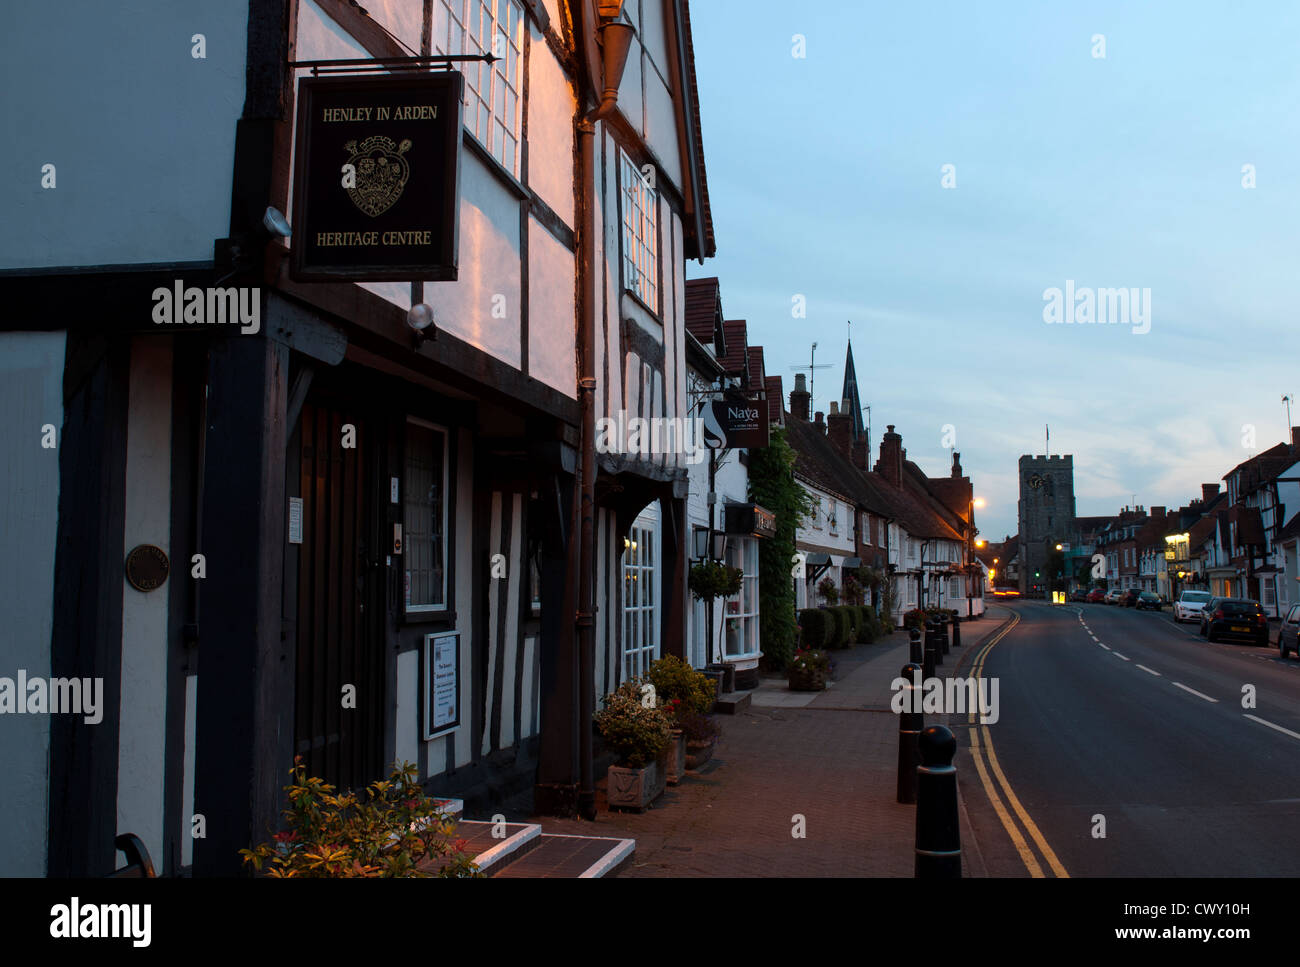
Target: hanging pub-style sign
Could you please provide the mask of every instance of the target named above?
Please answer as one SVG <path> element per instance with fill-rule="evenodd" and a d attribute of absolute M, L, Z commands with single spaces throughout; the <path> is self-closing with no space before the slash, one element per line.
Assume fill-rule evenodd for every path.
<path fill-rule="evenodd" d="M 739 396 L 729 399 L 714 401 L 706 405 L 703 412 L 704 422 L 704 441 L 707 446 L 714 449 L 746 448 L 750 449 L 766 447 L 769 442 L 769 422 L 766 398 L 761 395 L 757 397 Z"/>
<path fill-rule="evenodd" d="M 300 79 L 298 94 L 290 276 L 297 281 L 433 281 L 457 279 L 459 176 L 463 79 L 459 72 L 441 72 Z"/>

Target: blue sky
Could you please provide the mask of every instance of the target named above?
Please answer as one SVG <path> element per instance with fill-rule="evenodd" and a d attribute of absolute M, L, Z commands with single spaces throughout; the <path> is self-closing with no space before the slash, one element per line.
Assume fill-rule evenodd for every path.
<path fill-rule="evenodd" d="M 765 346 L 767 372 L 784 376 L 787 394 L 813 340 L 819 342 L 816 408 L 825 410 L 841 385 L 848 319 L 863 402 L 872 406 L 872 445 L 894 423 L 910 456 L 930 474 L 947 473 L 951 455 L 942 445 L 943 426 L 952 424 L 964 468 L 987 503 L 976 522 L 991 540 L 1016 532 L 1017 457 L 1043 451 L 1044 423 L 1051 425 L 1052 452 L 1073 453 L 1078 514 L 1112 513 L 1127 504 L 1180 506 L 1245 458 L 1282 440 L 1287 422 L 1281 395 L 1299 391 L 1295 309 L 1300 223 L 1300 4 L 1092 3 L 793 4 L 776 0 L 696 0 L 691 9 L 718 257 L 689 267 L 690 276 L 718 275 L 726 317 L 748 319 L 750 343 Z M 1131 325 L 1050 325 L 1043 322 L 1044 289 L 1076 287 L 1151 289 L 1150 331 L 1139 335 Z M 807 298 L 807 319 L 790 318 L 795 294 Z M 943 165 L 955 166 L 956 188 L 942 188 Z M 806 57 L 792 56 L 795 34 L 805 37 Z M 1105 37 L 1105 59 L 1093 57 L 1095 34 Z M 1242 187 L 1246 164 L 1254 166 L 1256 188 Z"/>

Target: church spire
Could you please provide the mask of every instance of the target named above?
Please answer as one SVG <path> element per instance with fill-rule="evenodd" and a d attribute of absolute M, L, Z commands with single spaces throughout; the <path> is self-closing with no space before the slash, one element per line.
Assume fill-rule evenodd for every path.
<path fill-rule="evenodd" d="M 856 376 L 851 344 L 849 340 L 847 349 L 844 382 L 840 400 L 847 401 L 851 423 L 851 439 L 857 440 L 865 437 L 865 424 L 863 418 L 863 405 L 860 398 Z"/>

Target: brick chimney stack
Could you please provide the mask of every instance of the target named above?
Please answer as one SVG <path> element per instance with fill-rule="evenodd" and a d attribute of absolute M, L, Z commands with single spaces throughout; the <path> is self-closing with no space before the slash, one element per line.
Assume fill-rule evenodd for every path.
<path fill-rule="evenodd" d="M 793 418 L 807 422 L 809 418 L 810 396 L 806 389 L 806 375 L 798 372 L 795 376 L 795 387 L 790 394 L 790 413 Z"/>
<path fill-rule="evenodd" d="M 1152 506 L 1150 509 L 1150 516 L 1152 519 L 1161 520 L 1166 516 L 1166 506 Z"/>
<path fill-rule="evenodd" d="M 869 469 L 869 461 L 870 455 L 868 449 L 867 443 L 864 436 L 852 441 L 850 459 L 854 466 L 865 472 Z"/>
<path fill-rule="evenodd" d="M 959 478 L 963 476 L 962 469 L 960 462 L 960 452 L 953 451 L 953 456 L 951 474 L 951 478 Z"/>
<path fill-rule="evenodd" d="M 846 399 L 840 406 L 834 400 L 830 404 L 830 412 L 827 417 L 827 435 L 834 448 L 848 460 L 852 461 L 851 446 L 852 420 L 849 403 Z"/>
<path fill-rule="evenodd" d="M 1217 497 L 1219 493 L 1220 485 L 1216 484 L 1202 483 L 1202 500 L 1206 503 L 1208 503 Z"/>
<path fill-rule="evenodd" d="M 826 425 L 824 421 L 824 411 L 817 411 L 815 414 L 814 424 L 821 434 L 825 436 L 826 429 Z"/>
<path fill-rule="evenodd" d="M 880 456 L 875 466 L 875 471 L 880 474 L 888 483 L 897 489 L 901 489 L 903 451 L 901 445 L 901 435 L 894 432 L 894 425 L 888 425 L 880 446 Z"/>
<path fill-rule="evenodd" d="M 1293 426 L 1291 429 L 1291 439 L 1290 441 L 1292 450 L 1300 449 L 1300 426 Z"/>

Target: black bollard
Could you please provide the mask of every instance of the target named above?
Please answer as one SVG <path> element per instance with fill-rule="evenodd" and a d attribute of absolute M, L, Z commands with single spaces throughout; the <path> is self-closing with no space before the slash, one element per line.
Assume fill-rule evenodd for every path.
<path fill-rule="evenodd" d="M 935 678 L 939 656 L 932 624 L 926 623 L 923 654 L 923 679 Z"/>
<path fill-rule="evenodd" d="M 910 661 L 919 665 L 924 661 L 924 649 L 921 639 L 921 633 L 919 629 L 909 628 Z"/>
<path fill-rule="evenodd" d="M 919 746 L 922 764 L 917 771 L 917 800 L 915 854 L 915 877 L 927 879 L 961 879 L 961 855 L 956 770 L 952 763 L 957 741 L 946 727 L 934 724 L 923 730 L 919 738 Z"/>
<path fill-rule="evenodd" d="M 952 632 L 953 634 L 953 639 L 952 644 L 954 648 L 961 647 L 961 639 L 960 626 L 961 622 L 959 618 L 954 619 Z"/>
<path fill-rule="evenodd" d="M 940 626 L 938 620 L 936 619 L 931 622 L 931 630 L 933 639 L 935 655 L 935 663 L 936 667 L 942 665 L 944 652 L 942 645 Z"/>
<path fill-rule="evenodd" d="M 949 635 L 949 615 L 945 614 L 939 618 L 938 632 L 940 637 L 941 655 L 946 655 L 950 652 Z"/>
<path fill-rule="evenodd" d="M 902 690 L 905 697 L 903 706 L 904 711 L 900 714 L 898 760 L 897 801 L 901 803 L 916 803 L 917 771 L 920 764 L 919 737 L 923 727 L 920 689 L 916 687 L 916 676 L 921 673 L 921 666 L 910 662 L 903 666 L 900 675 L 907 683 Z"/>

